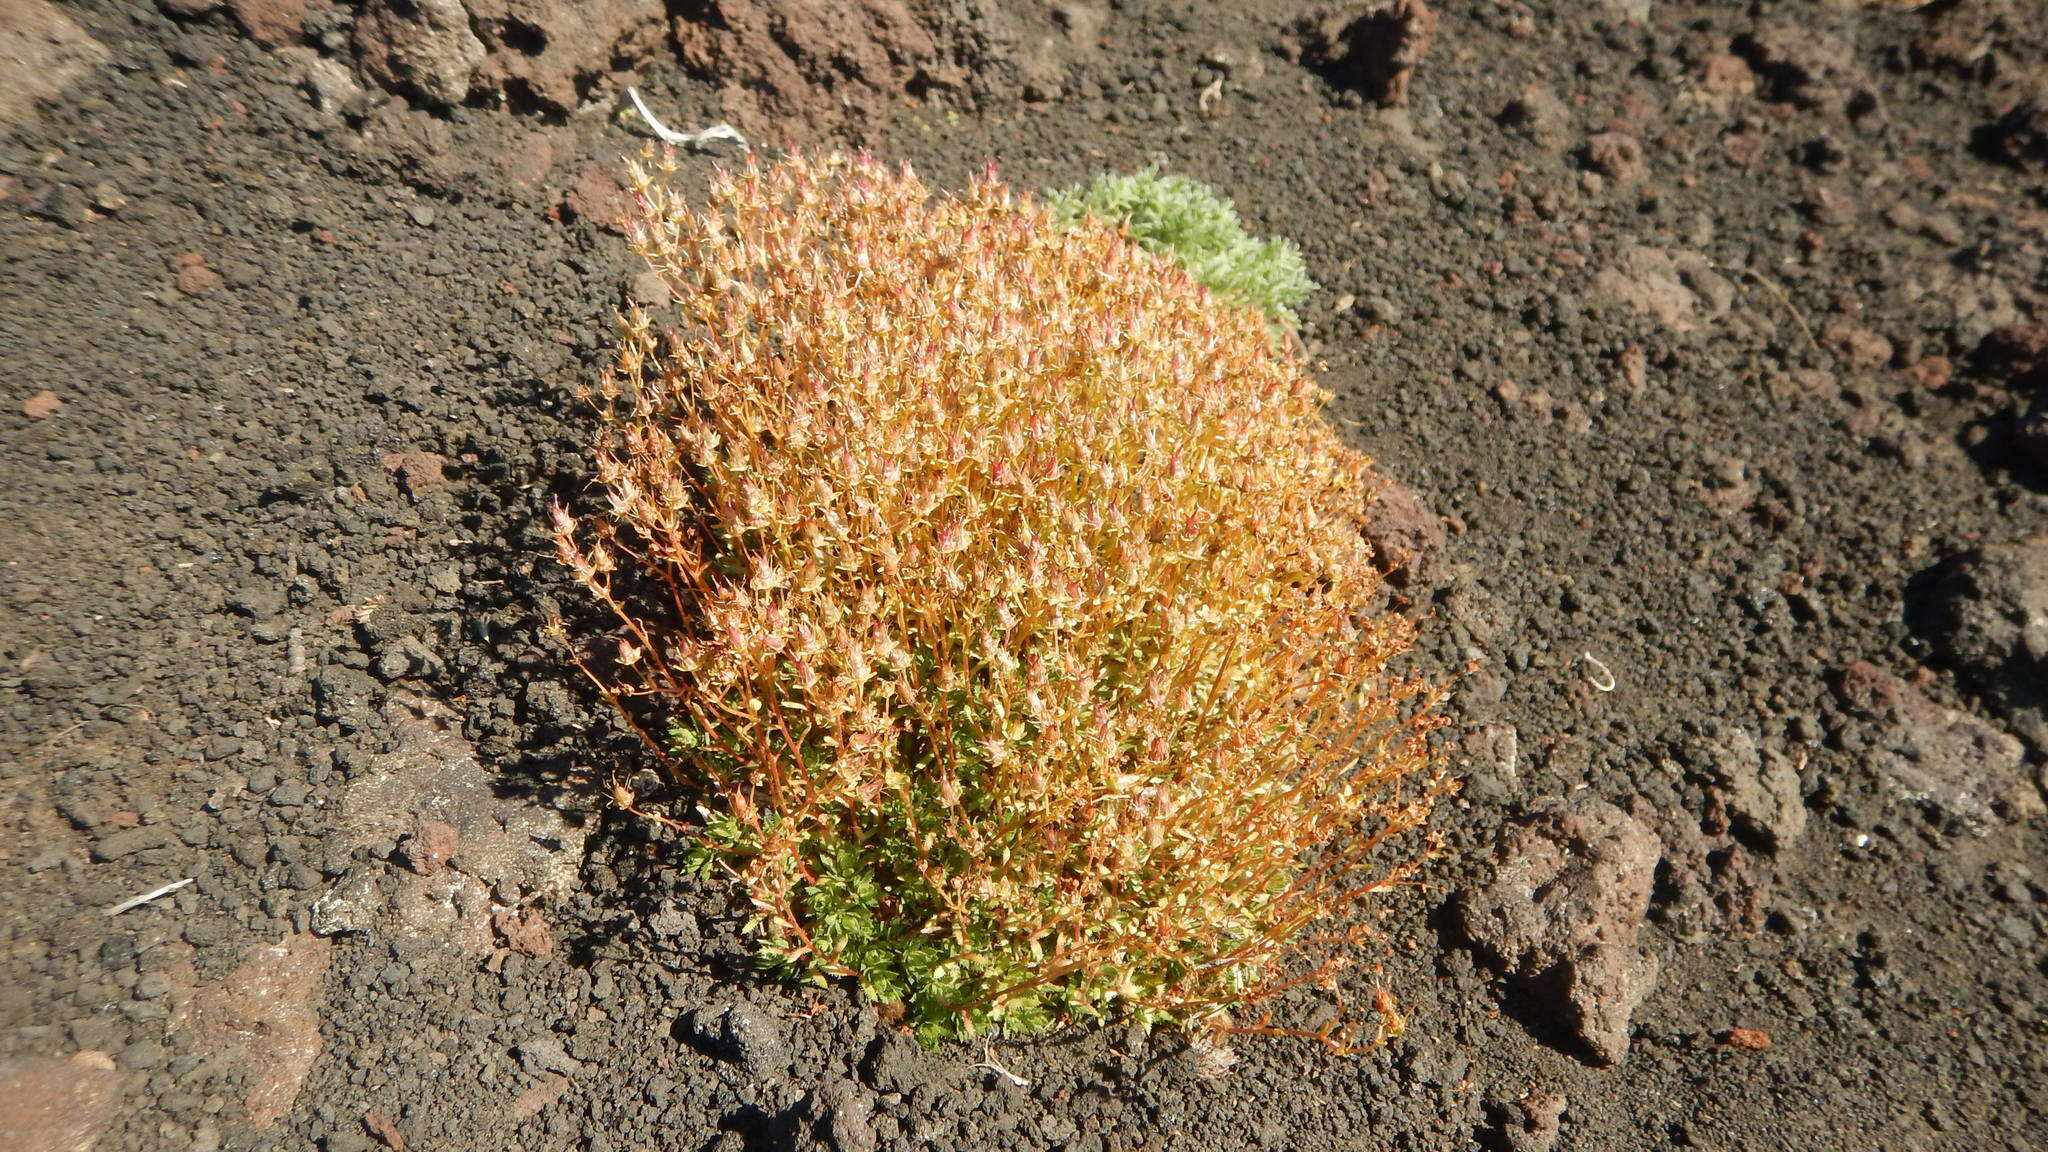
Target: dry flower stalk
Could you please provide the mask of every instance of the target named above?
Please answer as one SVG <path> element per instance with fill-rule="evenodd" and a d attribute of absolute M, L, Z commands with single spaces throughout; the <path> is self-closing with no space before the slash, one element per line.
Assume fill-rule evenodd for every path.
<path fill-rule="evenodd" d="M 620 623 L 615 649 L 585 668 L 687 782 L 706 793 L 704 846 L 745 885 L 768 956 L 812 975 L 851 975 L 933 1035 L 1121 1011 L 1149 1020 L 1245 1024 L 1245 1007 L 1286 986 L 1326 979 L 1371 933 L 1345 913 L 1409 875 L 1422 851 L 1387 843 L 1423 823 L 1444 782 L 1427 770 L 1435 686 L 1390 669 L 1411 645 L 1411 624 L 1373 609 L 1381 581 L 1361 532 L 1369 465 L 1320 419 L 1327 396 L 1269 338 L 1259 313 L 1215 301 L 1177 266 L 1098 223 L 1069 227 L 986 173 L 961 194 L 933 194 L 910 172 L 859 158 L 799 158 L 717 174 L 701 210 L 668 189 L 673 154 L 634 167 L 631 242 L 676 298 L 661 318 L 630 311 L 614 369 L 594 392 L 604 423 L 594 456 L 601 507 L 580 519 L 556 510 L 559 555 Z M 1399 1020 L 1378 996 L 1379 1035 Z"/>

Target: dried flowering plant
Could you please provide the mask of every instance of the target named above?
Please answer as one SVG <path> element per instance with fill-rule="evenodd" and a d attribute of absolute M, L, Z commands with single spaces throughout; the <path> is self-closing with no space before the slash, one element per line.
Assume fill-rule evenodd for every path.
<path fill-rule="evenodd" d="M 1392 839 L 1421 825 L 1443 783 L 1427 770 L 1435 686 L 1391 669 L 1411 644 L 1411 624 L 1374 610 L 1381 579 L 1360 533 L 1369 466 L 1319 419 L 1326 397 L 1268 337 L 1260 313 L 1214 299 L 1180 267 L 1098 222 L 1068 226 L 987 174 L 959 194 L 933 194 L 913 174 L 860 158 L 798 158 L 716 175 L 701 209 L 668 188 L 673 155 L 634 168 L 631 243 L 674 294 L 659 316 L 630 311 L 614 367 L 594 393 L 603 427 L 594 452 L 599 509 L 580 519 L 556 509 L 559 555 L 619 623 L 616 647 L 584 668 L 704 801 L 699 852 L 745 886 L 765 956 L 788 971 L 852 978 L 934 1038 L 995 1025 L 1017 1032 L 1102 1013 L 1258 1029 L 1246 1008 L 1286 986 L 1325 979 L 1371 932 L 1346 912 L 1410 874 L 1424 846 Z M 1377 996 L 1378 1035 L 1399 1021 Z"/>

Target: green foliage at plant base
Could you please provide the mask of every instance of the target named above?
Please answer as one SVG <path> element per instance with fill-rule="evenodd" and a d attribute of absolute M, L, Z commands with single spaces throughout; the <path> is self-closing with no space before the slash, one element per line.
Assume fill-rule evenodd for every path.
<path fill-rule="evenodd" d="M 1299 323 L 1295 310 L 1318 286 L 1308 278 L 1299 249 L 1286 238 L 1255 239 L 1246 232 L 1232 203 L 1207 185 L 1183 176 L 1164 174 L 1156 166 L 1128 175 L 1106 174 L 1089 183 L 1049 194 L 1046 202 L 1060 218 L 1072 224 L 1087 216 L 1124 224 L 1132 237 L 1151 250 L 1174 256 L 1196 280 L 1227 301 L 1262 312 L 1276 328 L 1291 329 Z"/>
<path fill-rule="evenodd" d="M 1140 956 L 1090 966 L 1087 985 L 1066 981 L 1038 984 L 1054 960 L 1043 947 L 1022 955 L 1005 945 L 1002 921 L 996 916 L 970 924 L 960 935 L 933 934 L 927 929 L 946 908 L 946 895 L 927 879 L 910 828 L 938 826 L 947 815 L 934 789 L 912 786 L 902 795 L 883 796 L 879 812 L 859 836 L 813 838 L 801 884 L 808 940 L 802 948 L 760 914 L 746 924 L 758 943 L 754 958 L 762 972 L 824 986 L 832 975 L 855 974 L 868 999 L 900 1008 L 902 1021 L 926 1044 L 994 1031 L 1023 1036 L 1043 1031 L 1060 1018 L 1101 1019 L 1114 1013 L 1147 1026 L 1170 1022 L 1174 1015 L 1142 1004 L 1188 974 L 1185 965 L 1148 966 Z M 704 809 L 704 828 L 683 850 L 683 865 L 701 878 L 728 876 L 760 854 L 763 839 L 779 830 L 773 816 L 758 830 L 726 813 Z M 1220 990 L 1240 993 L 1257 985 L 1259 975 L 1251 965 L 1230 965 L 1212 973 Z M 703 754 L 702 737 L 684 726 L 671 727 L 670 745 L 678 755 Z M 979 819 L 999 819 L 997 799 L 971 789 L 965 797 Z M 1279 896 L 1288 876 L 1275 875 L 1263 896 Z M 1262 906 L 1261 893 L 1247 890 L 1238 893 L 1249 907 Z M 990 989 L 1018 989 L 998 1000 L 986 999 Z M 969 861 L 945 857 L 940 865 L 960 869 Z M 829 967 L 819 965 L 821 954 L 835 958 Z M 1088 983 L 1110 992 L 1089 994 Z"/>

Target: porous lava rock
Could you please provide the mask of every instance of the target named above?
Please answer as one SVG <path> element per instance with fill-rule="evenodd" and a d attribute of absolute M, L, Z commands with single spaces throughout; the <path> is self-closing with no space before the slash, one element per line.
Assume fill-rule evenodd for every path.
<path fill-rule="evenodd" d="M 368 0 L 358 15 L 354 32 L 358 66 L 366 81 L 436 104 L 455 104 L 468 97 L 474 75 L 485 59 L 485 46 L 472 30 L 468 11 L 460 0 Z"/>
<path fill-rule="evenodd" d="M 1335 85 L 1352 90 L 1382 106 L 1406 106 L 1414 70 L 1425 56 L 1436 35 L 1439 17 L 1421 0 L 1374 0 L 1313 12 L 1297 23 L 1295 40 L 1286 46 L 1304 65 L 1320 72 Z"/>
<path fill-rule="evenodd" d="M 571 5 L 554 0 L 466 0 L 476 32 L 487 53 L 473 83 L 504 94 L 515 104 L 527 103 L 563 112 L 598 94 L 601 82 L 613 72 L 629 72 L 667 47 L 671 26 L 662 0 L 585 0 Z"/>
<path fill-rule="evenodd" d="M 323 983 L 333 951 L 327 940 L 305 933 L 252 947 L 238 967 L 216 983 L 173 987 L 168 1033 L 181 1035 L 180 1043 L 195 1054 L 246 1069 L 248 1086 L 243 1100 L 249 1126 L 260 1131 L 287 1115 L 324 1045 L 319 1021 Z"/>
<path fill-rule="evenodd" d="M 307 14 L 307 0 L 230 0 L 230 6 L 239 22 L 251 39 L 270 48 L 299 43 L 304 37 Z"/>
<path fill-rule="evenodd" d="M 1568 1100 L 1564 1093 L 1552 1090 L 1534 1092 L 1506 1106 L 1498 1132 L 1500 1146 L 1507 1152 L 1551 1152 L 1559 1139 L 1562 1118 L 1568 1106 Z"/>
<path fill-rule="evenodd" d="M 808 1121 L 806 1134 L 814 1138 L 810 1144 L 798 1146 L 817 1149 L 821 1152 L 874 1152 L 880 1145 L 873 1125 L 871 1096 L 846 1079 L 833 1079 L 808 1094 L 802 1105 L 802 1116 Z"/>
<path fill-rule="evenodd" d="M 1617 303 L 1651 317 L 1674 334 L 1696 333 L 1702 326 L 1702 320 L 1714 320 L 1727 314 L 1733 305 L 1734 287 L 1714 269 L 1712 262 L 1698 252 L 1666 250 L 1645 245 L 1629 245 L 1617 253 L 1610 265 L 1599 270 L 1592 281 L 1594 299 Z"/>
<path fill-rule="evenodd" d="M 1766 98 L 1811 109 L 1840 110 L 1846 101 L 1845 87 L 1859 76 L 1852 49 L 1839 37 L 1803 24 L 1773 23 L 1737 40 L 1736 49 L 1761 79 Z"/>
<path fill-rule="evenodd" d="M 2017 738 L 1977 717 L 1942 706 L 1905 681 L 1861 660 L 1846 667 L 1837 678 L 1836 691 L 1849 714 L 1864 722 L 1844 733 L 1845 748 L 1861 757 L 1894 793 L 1956 826 L 1981 833 L 1999 824 L 2042 813 L 2042 795 L 2026 773 L 2024 746 Z"/>
<path fill-rule="evenodd" d="M 2044 381 L 2042 386 L 2015 419 L 2013 429 L 2013 449 L 2024 467 L 2041 476 L 2048 476 L 2048 381 Z"/>
<path fill-rule="evenodd" d="M 1641 179 L 1647 170 L 1644 148 L 1640 141 L 1628 133 L 1611 131 L 1596 134 L 1589 138 L 1582 152 L 1585 165 L 1591 170 L 1618 184 L 1629 184 Z"/>
<path fill-rule="evenodd" d="M 2048 385 L 2048 329 L 2038 324 L 2016 323 L 1993 328 L 1980 342 L 1970 357 L 1974 367 L 1991 378 L 2022 389 L 2038 381 Z"/>
<path fill-rule="evenodd" d="M 753 138 L 792 140 L 818 135 L 844 135 L 859 139 L 871 138 L 877 130 L 871 110 L 875 103 L 903 95 L 918 76 L 939 60 L 940 48 L 931 31 L 902 0 L 699 0 L 688 5 L 676 25 L 676 44 L 685 67 L 716 85 L 725 115 Z"/>
<path fill-rule="evenodd" d="M 109 58 L 109 50 L 70 18 L 63 9 L 44 0 L 0 0 L 0 131 L 22 122 L 33 112 L 38 101 L 54 97 L 67 86 L 82 79 Z"/>
<path fill-rule="evenodd" d="M 1768 855 L 1754 850 L 1733 834 L 1727 806 L 1718 792 L 1709 789 L 1704 810 L 1696 813 L 1682 806 L 1657 807 L 1640 797 L 1630 797 L 1625 810 L 1655 832 L 1663 846 L 1652 916 L 1668 933 L 1683 941 L 1698 943 L 1729 936 L 1751 936 L 1763 928 L 1775 873 Z"/>
<path fill-rule="evenodd" d="M 610 73 L 628 71 L 664 48 L 670 29 L 666 6 L 657 0 L 595 0 L 571 5 L 548 0 L 368 0 L 356 19 L 354 37 L 359 69 L 366 80 L 433 105 L 457 104 L 475 94 L 498 93 L 516 105 L 566 112 L 596 93 L 600 81 Z"/>
<path fill-rule="evenodd" d="M 1403 588 L 1429 584 L 1438 571 L 1437 555 L 1448 538 L 1442 518 L 1431 511 L 1411 489 L 1385 476 L 1375 477 L 1365 533 L 1378 563 L 1388 573 L 1391 581 Z"/>
<path fill-rule="evenodd" d="M 2036 170 L 2048 168 L 2048 84 L 2041 91 L 2017 103 L 1983 130 L 1979 137 L 1982 150 L 1991 157 L 2020 168 Z"/>
<path fill-rule="evenodd" d="M 1729 823 L 1746 838 L 1774 854 L 1782 852 L 1802 836 L 1808 821 L 1798 771 L 1792 761 L 1776 750 L 1763 748 L 1754 732 L 1729 724 L 1716 725 L 1711 735 L 1695 743 L 1687 760 L 1704 768 L 1712 783 L 1713 796 L 1725 810 Z"/>
<path fill-rule="evenodd" d="M 1636 935 L 1650 902 L 1662 847 L 1653 831 L 1614 805 L 1582 793 L 1567 801 L 1546 803 L 1521 822 L 1504 827 L 1496 849 L 1497 872 L 1486 885 L 1463 890 L 1453 898 L 1453 921 L 1485 962 L 1516 981 L 1539 1009 L 1580 1040 L 1595 1063 L 1614 1064 L 1626 1056 L 1631 1015 L 1653 988 L 1659 965 L 1654 955 L 1636 945 Z"/>
<path fill-rule="evenodd" d="M 0 1137 L 6 1137 L 8 1147 L 23 1152 L 85 1152 L 97 1146 L 119 1096 L 120 1078 L 113 1061 L 103 1052 L 85 1049 L 66 1059 L 35 1057 L 0 1064 Z"/>
<path fill-rule="evenodd" d="M 2048 749 L 2048 610 L 2048 534 L 2020 542 L 1989 546 L 1964 555 L 1938 568 L 1915 623 L 1931 643 L 1937 657 L 1996 707 L 2036 749 Z"/>
<path fill-rule="evenodd" d="M 1550 85 L 1533 81 L 1521 89 L 1516 97 L 1505 106 L 1497 118 L 1502 125 L 1515 131 L 1532 142 L 1553 151 L 1562 151 L 1572 138 L 1573 113 Z"/>

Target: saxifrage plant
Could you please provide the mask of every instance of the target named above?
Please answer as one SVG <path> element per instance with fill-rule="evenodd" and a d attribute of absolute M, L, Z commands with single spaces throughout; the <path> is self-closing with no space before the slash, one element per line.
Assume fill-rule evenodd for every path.
<path fill-rule="evenodd" d="M 1171 255 L 1188 269 L 1195 279 L 1228 302 L 1260 310 L 1278 332 L 1290 331 L 1299 324 L 1295 310 L 1315 290 L 1297 246 L 1285 238 L 1255 239 L 1244 229 L 1233 204 L 1206 184 L 1153 167 L 1129 174 L 1105 174 L 1088 183 L 1052 193 L 1047 202 L 1059 218 L 1071 224 L 1090 217 L 1127 228 L 1131 236 L 1150 249 Z"/>
<path fill-rule="evenodd" d="M 555 515 L 560 558 L 618 620 L 616 646 L 581 662 L 704 804 L 699 854 L 743 884 L 765 956 L 787 972 L 850 977 L 932 1037 L 1108 1014 L 1259 1029 L 1245 1008 L 1286 986 L 1326 978 L 1373 933 L 1348 912 L 1408 875 L 1425 846 L 1389 842 L 1423 823 L 1442 780 L 1427 772 L 1434 686 L 1391 667 L 1411 646 L 1411 624 L 1375 609 L 1381 581 L 1361 532 L 1369 466 L 1319 419 L 1327 396 L 1268 338 L 1260 313 L 1211 297 L 1178 265 L 1090 219 L 1071 223 L 986 174 L 955 196 L 864 158 L 794 159 L 717 175 L 700 210 L 669 189 L 673 156 L 634 171 L 631 243 L 673 293 L 673 304 L 625 316 L 616 364 L 597 389 L 596 510 Z M 1399 1022 L 1380 994 L 1377 1036 Z"/>

